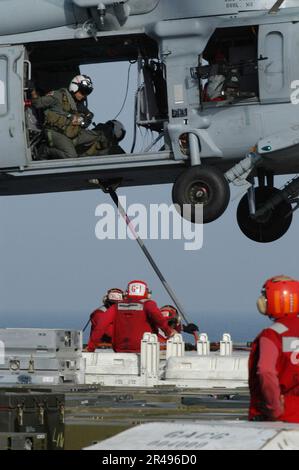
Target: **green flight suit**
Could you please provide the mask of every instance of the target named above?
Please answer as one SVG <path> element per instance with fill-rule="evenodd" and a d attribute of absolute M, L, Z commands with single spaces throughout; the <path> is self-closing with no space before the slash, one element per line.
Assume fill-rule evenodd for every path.
<path fill-rule="evenodd" d="M 36 98 L 32 100 L 33 105 L 36 109 L 44 111 L 45 120 L 44 126 L 49 147 L 46 152 L 48 157 L 55 158 L 74 158 L 85 155 L 87 156 L 102 153 L 107 149 L 107 154 L 109 151 L 110 143 L 103 132 L 95 131 L 86 129 L 77 124 L 72 124 L 75 116 L 84 118 L 89 111 L 86 107 L 84 114 L 78 112 L 78 104 L 67 89 L 61 89 L 50 92 L 45 96 Z M 78 154 L 77 147 L 83 147 L 87 150 L 83 155 Z"/>

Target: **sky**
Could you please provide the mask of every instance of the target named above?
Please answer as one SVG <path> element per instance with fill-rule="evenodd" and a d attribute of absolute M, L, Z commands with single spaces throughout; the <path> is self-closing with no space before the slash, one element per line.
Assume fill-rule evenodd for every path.
<path fill-rule="evenodd" d="M 153 293 L 153 298 L 160 306 L 172 302 L 135 241 L 129 240 L 98 240 L 95 235 L 95 229 L 98 219 L 95 215 L 97 205 L 110 202 L 108 196 L 97 190 L 45 195 L 0 197 L 1 228 L 0 233 L 1 265 L 0 276 L 0 327 L 49 328 L 82 329 L 91 313 L 100 303 L 107 288 L 116 287 L 124 288 L 131 279 L 141 279 L 147 281 Z M 219 340 L 223 333 L 229 332 L 235 341 L 252 340 L 260 330 L 269 324 L 269 320 L 257 313 L 256 302 L 263 282 L 271 276 L 284 273 L 299 278 L 298 249 L 299 220 L 295 212 L 293 226 L 284 238 L 272 244 L 260 245 L 248 240 L 239 230 L 236 220 L 237 200 L 233 200 L 226 213 L 217 221 L 204 226 L 202 250 L 185 252 L 183 240 L 147 240 L 147 245 L 162 272 L 182 303 L 189 320 L 199 324 L 201 332 L 206 332 L 213 341 Z M 95 80 L 95 90 L 90 99 L 89 106 L 96 114 L 96 120 L 103 122 L 116 116 L 122 104 L 125 93 L 128 64 L 89 66 L 83 70 Z M 128 204 L 141 203 L 147 206 L 152 203 L 171 203 L 171 185 L 119 189 L 119 195 L 126 195 Z M 128 131 L 124 147 L 129 150 L 132 140 L 133 112 L 133 98 L 136 87 L 136 76 L 132 69 L 129 98 L 120 117 Z M 149 137 L 139 137 L 139 147 L 148 142 Z"/>

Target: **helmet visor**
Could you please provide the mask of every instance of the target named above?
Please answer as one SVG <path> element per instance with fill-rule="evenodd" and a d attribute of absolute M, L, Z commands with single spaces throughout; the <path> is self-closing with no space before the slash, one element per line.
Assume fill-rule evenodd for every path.
<path fill-rule="evenodd" d="M 93 88 L 92 83 L 88 80 L 83 80 L 78 86 L 78 91 L 85 96 L 87 96 L 91 94 L 93 90 Z"/>

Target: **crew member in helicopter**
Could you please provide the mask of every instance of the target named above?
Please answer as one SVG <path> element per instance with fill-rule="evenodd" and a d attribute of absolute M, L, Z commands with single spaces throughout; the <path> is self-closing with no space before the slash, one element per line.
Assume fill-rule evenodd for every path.
<path fill-rule="evenodd" d="M 44 113 L 44 128 L 48 145 L 43 150 L 43 158 L 54 158 L 59 159 L 72 158 L 76 158 L 80 156 L 91 156 L 115 153 L 124 153 L 120 148 L 115 148 L 125 135 L 125 131 L 122 125 L 119 121 L 114 120 L 104 124 L 100 124 L 93 129 L 87 129 L 92 123 L 94 115 L 86 106 L 86 100 L 93 90 L 93 84 L 91 78 L 86 75 L 77 75 L 72 80 L 68 88 L 51 91 L 45 96 L 39 96 L 34 88 L 31 93 L 32 104 L 37 111 L 42 110 Z"/>

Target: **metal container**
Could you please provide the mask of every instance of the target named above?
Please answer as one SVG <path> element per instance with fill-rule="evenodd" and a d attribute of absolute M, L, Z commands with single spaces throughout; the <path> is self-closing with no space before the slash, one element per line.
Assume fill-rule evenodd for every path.
<path fill-rule="evenodd" d="M 37 450 L 47 450 L 47 435 L 40 433 L 15 433 L 9 432 L 11 433 L 0 433 L 0 450 L 26 450 L 30 451 Z"/>
<path fill-rule="evenodd" d="M 44 385 L 48 386 L 66 382 L 78 383 L 82 380 L 82 335 L 81 331 L 43 329 L 0 329 L 0 384 L 27 384 Z"/>
<path fill-rule="evenodd" d="M 0 432 L 35 433 L 47 434 L 47 449 L 52 450 L 60 450 L 64 448 L 64 425 L 65 397 L 63 394 L 59 394 L 48 392 L 27 391 L 21 390 L 0 391 Z"/>

